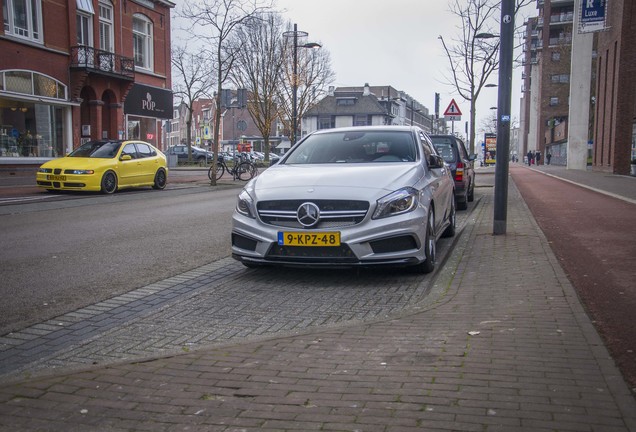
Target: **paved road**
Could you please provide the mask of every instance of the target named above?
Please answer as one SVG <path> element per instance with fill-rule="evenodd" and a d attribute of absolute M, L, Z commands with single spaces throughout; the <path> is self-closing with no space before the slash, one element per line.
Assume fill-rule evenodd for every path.
<path fill-rule="evenodd" d="M 15 384 L 0 384 L 0 430 L 128 431 L 133 430 L 174 431 L 178 430 L 241 431 L 361 431 L 404 432 L 429 431 L 636 432 L 636 403 L 580 303 L 574 289 L 513 183 L 510 189 L 507 235 L 492 236 L 492 188 L 478 188 L 478 194 L 483 194 L 441 273 L 432 281 L 388 273 L 386 278 L 354 275 L 343 280 L 323 271 L 307 276 L 246 270 L 224 286 L 229 297 L 242 281 L 249 288 L 236 295 L 236 305 L 243 304 L 241 294 L 253 290 L 256 298 L 265 299 L 264 308 L 253 302 L 241 315 L 267 311 L 269 315 L 305 316 L 305 310 L 291 308 L 285 303 L 300 293 L 316 298 L 309 302 L 317 311 L 323 303 L 334 304 L 324 290 L 333 285 L 345 297 L 360 298 L 370 289 L 383 304 L 389 299 L 400 302 L 402 286 L 430 287 L 428 294 L 407 299 L 406 306 L 366 321 L 340 322 L 249 340 L 237 340 L 142 360 L 126 360 L 79 370 L 51 371 L 52 376 L 25 379 Z M 208 276 L 216 271 L 232 271 L 221 262 L 222 269 L 207 269 L 207 274 L 172 280 L 172 289 L 153 288 L 167 295 L 187 287 L 204 293 L 221 287 Z M 172 306 L 150 312 L 163 316 L 165 325 L 182 318 L 181 309 L 173 310 Z M 89 321 L 101 313 L 97 308 L 75 319 Z M 190 297 L 193 308 L 212 303 L 197 301 L 197 294 Z M 152 337 L 153 327 L 145 325 L 138 329 Z M 118 306 L 100 305 L 104 313 Z M 209 321 L 209 330 L 223 323 Z M 135 326 L 134 319 L 119 327 Z M 205 317 L 198 325 L 206 328 Z"/>

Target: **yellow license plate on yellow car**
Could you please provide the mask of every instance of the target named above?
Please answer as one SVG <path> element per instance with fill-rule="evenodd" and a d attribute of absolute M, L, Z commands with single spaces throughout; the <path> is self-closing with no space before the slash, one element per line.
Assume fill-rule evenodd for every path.
<path fill-rule="evenodd" d="M 340 246 L 340 232 L 319 232 L 315 233 L 311 232 L 278 232 L 278 244 L 281 246 L 303 246 L 307 247 L 330 246 Z"/>
<path fill-rule="evenodd" d="M 47 180 L 54 181 L 66 181 L 66 176 L 64 175 L 47 175 Z"/>

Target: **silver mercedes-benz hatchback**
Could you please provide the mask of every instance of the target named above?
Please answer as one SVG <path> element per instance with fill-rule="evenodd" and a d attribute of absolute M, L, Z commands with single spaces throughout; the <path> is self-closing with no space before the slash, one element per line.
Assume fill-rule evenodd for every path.
<path fill-rule="evenodd" d="M 442 236 L 454 236 L 456 220 L 454 198 L 454 183 L 448 167 L 436 152 L 428 136 L 420 128 L 396 126 L 364 126 L 316 131 L 309 135 L 290 149 L 277 163 L 250 181 L 239 195 L 232 226 L 232 256 L 248 267 L 267 265 L 321 267 L 388 266 L 413 266 L 418 272 L 427 273 L 435 269 L 436 241 Z"/>

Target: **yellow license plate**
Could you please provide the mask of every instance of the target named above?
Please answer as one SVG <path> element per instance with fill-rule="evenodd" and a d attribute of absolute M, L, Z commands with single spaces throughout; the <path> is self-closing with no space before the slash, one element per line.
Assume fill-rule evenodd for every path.
<path fill-rule="evenodd" d="M 66 176 L 64 175 L 47 175 L 47 180 L 54 181 L 66 181 Z"/>
<path fill-rule="evenodd" d="M 321 232 L 317 233 L 307 232 L 278 232 L 278 244 L 282 246 L 303 246 L 307 247 L 330 246 L 340 246 L 340 232 Z"/>

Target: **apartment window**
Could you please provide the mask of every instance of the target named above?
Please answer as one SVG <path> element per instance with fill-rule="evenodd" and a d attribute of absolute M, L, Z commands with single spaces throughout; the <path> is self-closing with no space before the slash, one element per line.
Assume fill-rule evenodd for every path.
<path fill-rule="evenodd" d="M 332 117 L 320 117 L 318 121 L 318 129 L 330 129 L 335 127 L 335 125 L 332 121 Z"/>
<path fill-rule="evenodd" d="M 353 126 L 365 126 L 370 124 L 366 115 L 355 115 L 353 121 Z"/>
<path fill-rule="evenodd" d="M 355 98 L 337 98 L 336 101 L 337 105 L 342 106 L 351 106 L 355 104 Z"/>
<path fill-rule="evenodd" d="M 42 43 L 43 41 L 41 29 L 42 27 L 42 21 L 41 0 L 4 0 L 3 5 L 3 12 L 4 28 L 5 34 L 8 34 L 30 40 L 35 42 Z"/>
<path fill-rule="evenodd" d="M 92 16 L 87 14 L 78 12 L 76 17 L 77 37 L 77 45 L 89 46 L 89 47 L 93 45 L 92 36 Z"/>
<path fill-rule="evenodd" d="M 554 51 L 551 53 L 551 57 L 552 61 L 560 61 L 560 56 L 561 58 L 560 52 L 556 51 Z"/>
<path fill-rule="evenodd" d="M 569 83 L 569 74 L 553 74 L 555 75 L 551 75 L 551 79 L 552 83 Z"/>
<path fill-rule="evenodd" d="M 551 97 L 549 102 L 550 106 L 557 106 L 559 103 L 559 98 L 557 97 Z"/>
<path fill-rule="evenodd" d="M 107 52 L 114 52 L 113 22 L 113 6 L 108 2 L 99 2 L 99 27 L 100 49 Z"/>
<path fill-rule="evenodd" d="M 147 17 L 137 14 L 133 16 L 133 42 L 134 60 L 135 66 L 143 69 L 152 70 L 153 60 L 153 45 L 152 22 Z"/>

